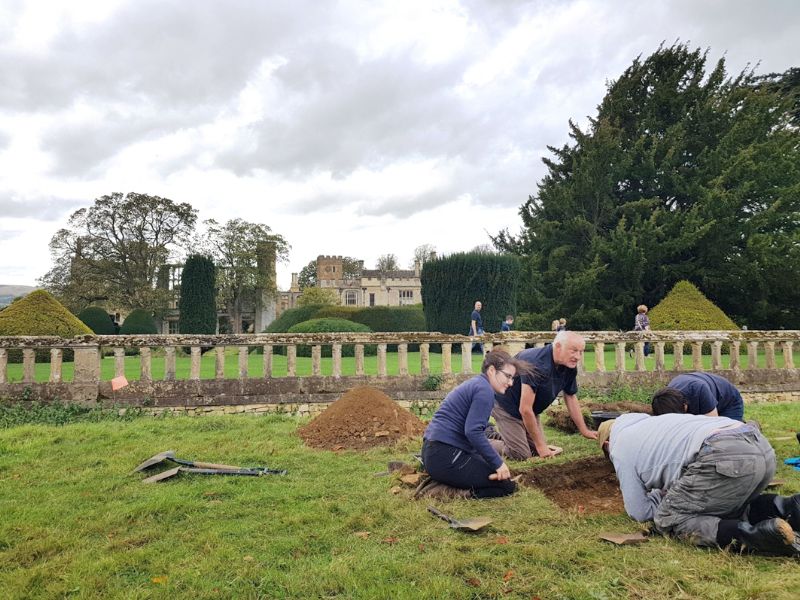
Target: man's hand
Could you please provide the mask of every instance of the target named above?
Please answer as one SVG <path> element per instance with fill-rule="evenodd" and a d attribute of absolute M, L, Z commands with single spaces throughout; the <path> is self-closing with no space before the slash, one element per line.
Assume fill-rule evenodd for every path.
<path fill-rule="evenodd" d="M 554 451 L 549 448 L 548 444 L 542 447 L 536 446 L 537 456 L 544 459 L 550 458 L 556 455 Z"/>
<path fill-rule="evenodd" d="M 511 474 L 509 469 L 505 463 L 502 463 L 500 467 L 493 474 L 489 475 L 489 480 L 506 480 L 511 478 Z"/>
<path fill-rule="evenodd" d="M 598 432 L 594 430 L 588 430 L 588 429 L 580 433 L 586 438 L 596 440 L 598 436 Z"/>

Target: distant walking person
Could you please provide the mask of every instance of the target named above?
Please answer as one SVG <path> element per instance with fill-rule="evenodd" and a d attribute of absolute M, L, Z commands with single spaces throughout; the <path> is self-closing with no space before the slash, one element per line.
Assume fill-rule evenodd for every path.
<path fill-rule="evenodd" d="M 558 325 L 556 329 L 557 332 L 564 331 L 566 330 L 566 326 L 567 320 L 563 317 L 558 320 Z"/>
<path fill-rule="evenodd" d="M 480 301 L 476 301 L 474 305 L 474 309 L 471 314 L 470 330 L 467 335 L 474 336 L 482 336 L 484 333 L 481 314 L 482 304 Z M 474 352 L 476 345 L 482 354 L 484 353 L 484 347 L 482 343 L 473 344 L 472 351 Z"/>
<path fill-rule="evenodd" d="M 694 415 L 723 416 L 739 421 L 743 421 L 744 407 L 743 399 L 738 389 L 726 379 L 720 376 L 709 373 L 699 372 L 693 372 L 679 375 L 672 379 L 666 387 L 659 390 L 652 396 L 652 406 L 654 415 L 673 413 L 689 413 Z"/>
<path fill-rule="evenodd" d="M 513 315 L 507 315 L 505 319 L 502 323 L 500 329 L 501 332 L 504 332 L 511 331 L 511 325 L 513 324 L 514 320 L 514 319 Z"/>
<path fill-rule="evenodd" d="M 635 318 L 634 331 L 650 331 L 650 324 L 648 316 L 647 318 L 648 307 L 642 304 L 637 307 L 637 314 Z M 644 342 L 644 356 L 647 357 L 651 352 L 650 342 Z"/>

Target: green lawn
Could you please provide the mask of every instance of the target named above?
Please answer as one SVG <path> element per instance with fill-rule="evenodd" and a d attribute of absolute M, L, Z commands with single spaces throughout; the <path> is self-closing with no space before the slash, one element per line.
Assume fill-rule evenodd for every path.
<path fill-rule="evenodd" d="M 554 599 L 647 598 L 796 599 L 800 578 L 797 560 L 746 556 L 696 548 L 660 537 L 640 546 L 618 547 L 597 540 L 601 531 L 635 532 L 640 527 L 624 515 L 590 516 L 562 511 L 535 489 L 525 488 L 513 497 L 491 501 L 454 501 L 438 506 L 459 517 L 487 515 L 495 520 L 482 534 L 460 534 L 426 513 L 426 503 L 391 493 L 395 479 L 373 476 L 392 459 L 409 460 L 420 441 L 401 448 L 337 453 L 307 449 L 294 433 L 299 421 L 286 415 L 255 416 L 139 418 L 52 426 L 30 424 L 0 430 L 0 599 L 69 598 L 281 598 L 404 599 L 539 598 Z M 129 471 L 143 459 L 166 449 L 177 449 L 180 456 L 228 463 L 288 468 L 286 477 L 244 478 L 187 477 L 149 486 Z M 781 458 L 799 454 L 794 432 L 800 420 L 800 404 L 748 405 L 747 415 L 760 421 Z M 596 446 L 587 440 L 548 429 L 549 440 L 566 448 L 558 463 L 597 453 Z M 778 475 L 786 481 L 782 493 L 800 493 L 800 473 L 781 465 Z"/>
<path fill-rule="evenodd" d="M 226 351 L 225 378 L 236 378 L 238 374 L 238 349 L 229 347 Z M 201 378 L 210 379 L 215 377 L 215 357 L 213 351 L 203 355 L 201 361 Z M 125 375 L 128 380 L 139 380 L 140 362 L 139 356 L 126 356 L 125 361 Z M 250 377 L 263 377 L 263 356 L 251 352 L 249 356 L 248 371 Z M 176 360 L 176 379 L 188 379 L 190 370 L 190 357 L 181 354 Z M 101 380 L 111 380 L 114 376 L 114 357 L 105 357 L 101 363 Z M 164 378 L 164 356 L 155 355 L 152 359 L 152 375 L 155 380 Z M 299 376 L 311 376 L 311 358 L 297 357 L 296 371 Z M 273 358 L 275 377 L 286 377 L 286 357 L 276 354 Z M 37 382 L 48 382 L 50 370 L 49 363 L 36 364 L 35 376 Z M 22 381 L 22 364 L 9 364 L 7 374 L 9 382 Z M 420 356 L 418 352 L 408 352 L 409 373 L 416 374 L 420 373 Z M 355 359 L 351 357 L 342 357 L 342 375 L 355 375 Z M 397 353 L 389 352 L 387 356 L 387 370 L 390 375 L 396 375 L 398 371 Z M 430 353 L 430 369 L 433 374 L 441 374 L 441 354 Z M 365 359 L 365 370 L 367 374 L 377 374 L 377 357 L 368 355 Z M 616 369 L 615 352 L 608 349 L 605 353 L 606 371 Z M 587 371 L 595 371 L 595 352 L 585 352 L 584 363 Z M 65 362 L 62 367 L 63 381 L 72 381 L 73 363 Z M 322 375 L 332 375 L 332 358 L 322 358 Z M 459 373 L 461 369 L 461 354 L 452 354 L 452 372 Z M 472 354 L 473 372 L 479 372 L 481 363 L 480 354 Z M 646 369 L 652 371 L 655 367 L 655 360 L 652 355 L 646 359 Z M 634 370 L 635 360 L 626 354 L 626 370 Z M 668 354 L 665 358 L 666 369 L 671 370 L 674 364 L 674 357 Z M 684 369 L 692 369 L 691 356 L 684 355 Z M 704 369 L 711 369 L 711 356 L 703 355 Z M 781 368 L 784 363 L 782 353 L 776 353 L 776 365 Z M 722 355 L 723 368 L 728 368 L 729 355 Z M 765 367 L 765 355 L 759 354 L 759 367 Z M 795 364 L 800 365 L 800 351 L 795 356 Z M 746 357 L 742 356 L 740 361 L 743 366 L 746 362 Z"/>

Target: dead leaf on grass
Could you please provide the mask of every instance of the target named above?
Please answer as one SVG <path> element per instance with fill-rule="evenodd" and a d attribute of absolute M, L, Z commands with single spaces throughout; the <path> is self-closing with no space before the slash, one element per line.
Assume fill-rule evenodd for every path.
<path fill-rule="evenodd" d="M 398 542 L 399 541 L 397 537 L 389 536 L 391 537 L 387 537 L 382 540 L 385 543 L 390 544 L 394 544 Z"/>
<path fill-rule="evenodd" d="M 509 539 L 505 536 L 499 536 L 495 538 L 495 543 L 499 545 L 504 545 L 509 543 Z"/>
<path fill-rule="evenodd" d="M 402 488 L 401 488 L 398 486 L 393 486 L 390 490 L 391 493 L 395 495 L 399 494 L 402 492 Z"/>
<path fill-rule="evenodd" d="M 244 561 L 248 561 L 249 562 L 254 560 L 254 557 L 249 555 L 245 556 L 243 558 Z"/>
<path fill-rule="evenodd" d="M 404 475 L 400 477 L 400 481 L 408 485 L 413 486 L 417 486 L 421 478 L 421 474 L 417 473 L 412 474 Z"/>
<path fill-rule="evenodd" d="M 420 553 L 426 552 L 425 551 L 425 545 L 421 543 L 419 544 L 418 545 L 418 549 Z"/>
<path fill-rule="evenodd" d="M 152 583 L 162 585 L 166 584 L 168 580 L 168 576 L 163 575 L 165 576 L 158 576 L 154 577 L 151 579 Z"/>
<path fill-rule="evenodd" d="M 503 578 L 503 582 L 507 582 L 513 578 L 515 574 L 513 570 L 509 570 L 504 574 Z"/>
<path fill-rule="evenodd" d="M 368 531 L 359 531 L 354 533 L 355 536 L 360 538 L 362 539 L 366 539 L 370 536 L 370 532 Z"/>
<path fill-rule="evenodd" d="M 473 587 L 480 587 L 481 583 L 480 579 L 476 578 L 468 578 L 466 581 L 467 584 Z"/>

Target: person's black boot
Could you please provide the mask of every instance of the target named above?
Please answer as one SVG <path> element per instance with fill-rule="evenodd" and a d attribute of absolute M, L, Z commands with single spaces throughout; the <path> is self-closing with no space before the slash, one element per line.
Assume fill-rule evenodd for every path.
<path fill-rule="evenodd" d="M 753 525 L 745 521 L 739 521 L 734 537 L 743 548 L 760 553 L 784 556 L 800 556 L 800 538 L 792 529 L 788 522 L 780 518 L 772 518 Z"/>
<path fill-rule="evenodd" d="M 788 522 L 794 531 L 800 532 L 800 493 L 790 497 L 776 496 L 774 501 L 780 517 Z"/>

